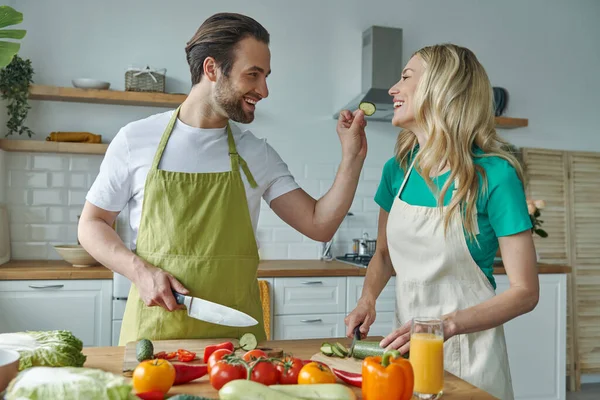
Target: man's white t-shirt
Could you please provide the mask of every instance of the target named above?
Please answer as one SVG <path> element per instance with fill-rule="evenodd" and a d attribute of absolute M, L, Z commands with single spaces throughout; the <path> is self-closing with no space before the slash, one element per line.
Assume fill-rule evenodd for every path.
<path fill-rule="evenodd" d="M 161 113 L 130 123 L 121 129 L 109 145 L 97 176 L 86 197 L 87 201 L 107 211 L 120 212 L 128 205 L 129 209 L 130 228 L 132 232 L 131 246 L 134 250 L 140 222 L 146 177 L 151 166 L 161 138 L 174 111 Z M 262 197 L 268 204 L 274 199 L 299 187 L 287 166 L 273 148 L 263 139 L 257 138 L 249 129 L 242 132 L 238 126 L 229 122 L 238 152 L 246 162 L 258 186 L 252 189 L 240 167 L 255 237 L 260 211 L 260 202 Z M 227 138 L 226 128 L 212 129 L 202 129 L 189 126 L 177 120 L 159 165 L 160 169 L 171 171 L 192 173 L 205 172 L 221 172 L 231 170 Z M 196 199 L 188 199 L 192 203 Z"/>

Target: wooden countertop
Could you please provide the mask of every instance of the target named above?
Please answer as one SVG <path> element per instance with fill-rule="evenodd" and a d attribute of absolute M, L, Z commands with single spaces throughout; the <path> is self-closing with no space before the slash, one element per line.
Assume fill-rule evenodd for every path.
<path fill-rule="evenodd" d="M 40 260 L 14 260 L 0 266 L 0 280 L 57 280 L 80 279 L 113 279 L 113 271 L 101 266 L 77 268 L 72 266 L 64 261 Z M 334 276 L 366 276 L 367 269 L 336 261 L 327 262 L 318 260 L 265 260 L 260 262 L 258 273 L 258 277 L 262 278 L 273 277 L 321 277 Z M 540 274 L 571 273 L 571 267 L 561 265 L 539 264 L 538 269 Z M 499 264 L 494 270 L 494 274 L 498 275 L 506 273 L 503 267 Z"/>
<path fill-rule="evenodd" d="M 84 348 L 83 352 L 87 357 L 84 367 L 96 368 L 122 376 L 122 371 L 124 352 L 124 347 L 92 347 Z M 492 400 L 494 397 L 451 374 L 446 372 L 443 399 L 450 399 Z M 268 341 L 260 344 L 272 348 L 281 348 L 299 358 L 304 359 L 309 359 L 318 351 L 322 342 L 326 340 L 340 340 L 333 338 L 331 339 L 291 340 L 283 341 Z M 217 399 L 217 391 L 213 389 L 208 380 L 207 375 L 191 383 L 172 387 L 168 394 L 173 395 L 179 393 L 191 394 Z M 358 398 L 362 399 L 360 389 L 352 387 Z"/>

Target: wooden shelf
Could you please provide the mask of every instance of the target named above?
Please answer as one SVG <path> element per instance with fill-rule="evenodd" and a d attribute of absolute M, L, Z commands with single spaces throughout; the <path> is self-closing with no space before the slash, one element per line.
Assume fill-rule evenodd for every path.
<path fill-rule="evenodd" d="M 495 117 L 496 123 L 496 128 L 503 129 L 513 129 L 521 127 L 525 127 L 528 126 L 528 120 L 529 119 L 504 117 Z"/>
<path fill-rule="evenodd" d="M 108 144 L 65 142 L 60 142 L 36 140 L 1 139 L 0 139 L 0 149 L 7 151 L 20 152 L 34 152 L 57 153 L 88 154 L 105 154 Z"/>
<path fill-rule="evenodd" d="M 77 102 L 101 104 L 109 104 L 139 106 L 166 107 L 177 107 L 184 101 L 187 95 L 183 94 L 172 94 L 149 92 L 135 92 L 108 90 L 84 89 L 66 87 L 59 87 L 43 85 L 31 85 L 29 99 L 34 100 L 43 100 L 69 102 Z"/>

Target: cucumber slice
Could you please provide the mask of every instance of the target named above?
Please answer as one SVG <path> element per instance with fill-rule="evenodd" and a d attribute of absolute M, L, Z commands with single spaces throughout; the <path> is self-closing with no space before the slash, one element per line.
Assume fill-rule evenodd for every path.
<path fill-rule="evenodd" d="M 364 112 L 366 116 L 370 116 L 374 114 L 376 110 L 376 108 L 374 104 L 369 102 L 361 102 L 359 105 L 359 109 L 363 111 Z"/>
<path fill-rule="evenodd" d="M 246 333 L 240 338 L 239 343 L 241 349 L 247 351 L 254 350 L 257 346 L 257 340 L 254 334 L 250 333 Z"/>
<path fill-rule="evenodd" d="M 332 345 L 331 348 L 332 352 L 333 350 L 334 355 L 341 358 L 345 358 L 345 356 L 343 352 L 335 345 Z"/>
<path fill-rule="evenodd" d="M 328 343 L 323 343 L 320 349 L 323 354 L 327 356 L 332 356 L 334 355 L 332 347 L 335 347 Z"/>
<path fill-rule="evenodd" d="M 349 351 L 345 346 L 338 342 L 336 342 L 335 346 L 342 352 L 344 357 L 347 357 L 349 353 Z"/>

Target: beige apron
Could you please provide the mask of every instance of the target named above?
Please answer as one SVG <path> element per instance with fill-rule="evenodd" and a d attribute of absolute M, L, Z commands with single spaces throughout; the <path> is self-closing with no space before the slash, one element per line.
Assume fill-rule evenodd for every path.
<path fill-rule="evenodd" d="M 147 176 L 136 253 L 151 264 L 170 273 L 188 289 L 191 296 L 198 297 L 240 310 L 254 317 L 259 323 L 253 327 L 239 328 L 212 324 L 188 317 L 186 309 L 170 312 L 161 307 L 147 307 L 142 301 L 136 286 L 132 285 L 127 302 L 119 341 L 120 345 L 143 338 L 153 340 L 215 338 L 238 338 L 247 331 L 255 334 L 259 342 L 266 339 L 257 274 L 259 256 L 248 207 L 245 189 L 241 176 L 240 169 L 244 171 L 251 187 L 257 186 L 245 162 L 237 151 L 231 129 L 227 124 L 227 133 L 231 170 L 225 172 L 189 173 L 160 170 L 159 165 L 179 112 L 179 107 L 173 114 L 164 132 Z"/>
<path fill-rule="evenodd" d="M 414 160 L 394 200 L 387 222 L 387 238 L 390 255 L 396 274 L 396 325 L 400 326 L 414 317 L 437 317 L 482 303 L 495 295 L 494 289 L 472 257 L 467 246 L 459 209 L 454 213 L 446 236 L 444 236 L 443 216 L 438 207 L 413 206 L 403 201 L 399 198 L 414 167 Z M 449 372 L 502 400 L 510 400 L 514 398 L 503 326 L 475 333 L 454 336 L 444 343 L 444 368 Z"/>

